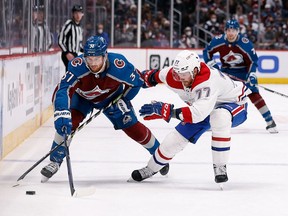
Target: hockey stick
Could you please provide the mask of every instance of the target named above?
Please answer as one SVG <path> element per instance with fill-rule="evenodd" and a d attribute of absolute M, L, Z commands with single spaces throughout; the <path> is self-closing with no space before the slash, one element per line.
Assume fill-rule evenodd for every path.
<path fill-rule="evenodd" d="M 66 132 L 65 131 L 64 140 L 64 144 L 66 152 L 66 159 L 68 178 L 71 195 L 73 197 L 80 197 L 87 196 L 91 195 L 95 193 L 95 188 L 93 187 L 85 188 L 81 188 L 76 190 L 74 186 L 73 176 L 72 172 L 72 168 L 71 163 L 69 146 L 67 142 L 68 142 L 68 136 Z"/>
<path fill-rule="evenodd" d="M 64 141 L 61 142 L 61 143 L 56 146 L 52 149 L 45 155 L 32 166 L 17 179 L 18 184 L 17 182 L 13 187 L 19 186 L 18 185 L 20 184 L 19 181 L 24 179 L 27 175 L 28 174 L 43 161 L 52 153 L 56 151 L 59 147 L 63 145 Z M 70 136 L 67 137 L 67 141 L 68 140 L 72 139 L 75 134 L 88 124 L 95 118 L 100 114 L 103 109 L 100 109 L 86 121 L 82 124 L 74 131 L 72 132 Z"/>
<path fill-rule="evenodd" d="M 123 96 L 125 92 L 124 92 L 121 94 L 115 99 L 109 103 L 109 105 L 101 109 L 100 109 L 85 122 L 80 125 L 76 130 L 71 133 L 70 138 L 68 135 L 68 140 L 71 140 L 75 134 L 75 133 L 79 131 L 88 124 L 95 118 L 104 110 L 108 107 L 115 103 Z M 24 179 L 27 175 L 28 174 L 43 161 L 52 153 L 58 149 L 59 147 L 63 145 L 64 141 L 61 142 L 61 143 L 56 146 L 52 149 L 45 155 L 32 166 L 18 178 L 16 184 L 12 186 L 15 187 L 20 185 L 20 183 L 19 181 Z"/>
<path fill-rule="evenodd" d="M 64 132 L 64 144 L 66 151 L 66 161 L 68 174 L 69 184 L 70 188 L 71 196 L 74 196 L 75 191 L 73 179 L 72 170 L 71 164 L 70 155 L 69 147 L 67 143 L 68 137 L 67 133 L 67 129 L 65 127 L 63 128 Z"/>
<path fill-rule="evenodd" d="M 257 84 L 256 84 L 257 86 L 264 89 L 265 90 L 278 95 L 288 98 L 288 95 L 286 95 L 282 93 L 276 91 L 265 87 L 261 85 Z M 235 80 L 240 81 L 246 83 L 246 81 L 239 78 L 235 76 L 222 72 L 224 74 Z"/>

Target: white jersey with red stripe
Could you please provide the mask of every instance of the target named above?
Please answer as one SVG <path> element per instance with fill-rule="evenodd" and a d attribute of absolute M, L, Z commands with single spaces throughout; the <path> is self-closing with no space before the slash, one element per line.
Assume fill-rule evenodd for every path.
<path fill-rule="evenodd" d="M 191 87 L 188 88 L 183 86 L 181 82 L 174 80 L 172 72 L 173 71 L 172 67 L 168 67 L 163 69 L 156 74 L 156 78 L 157 82 L 166 84 L 168 88 L 177 93 L 182 100 L 189 106 L 187 107 L 183 107 L 182 110 L 183 118 L 185 122 L 195 123 L 203 121 L 212 111 L 216 107 L 221 104 L 226 103 L 235 103 L 241 105 L 246 103 L 247 96 L 245 92 L 247 89 L 244 83 L 237 81 L 233 80 L 229 77 L 216 69 L 208 67 L 205 63 L 201 62 L 201 68 L 200 72 L 196 75 Z"/>

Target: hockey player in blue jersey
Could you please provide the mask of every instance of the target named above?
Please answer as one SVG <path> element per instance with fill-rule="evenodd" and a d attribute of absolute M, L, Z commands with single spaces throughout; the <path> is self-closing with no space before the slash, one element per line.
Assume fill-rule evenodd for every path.
<path fill-rule="evenodd" d="M 266 129 L 271 133 L 278 133 L 275 122 L 268 107 L 266 103 L 260 94 L 257 85 L 258 83 L 256 73 L 258 57 L 252 43 L 249 40 L 249 39 L 239 34 L 239 24 L 237 20 L 231 19 L 226 22 L 225 29 L 225 33 L 221 35 L 214 37 L 206 47 L 203 51 L 203 57 L 205 62 L 209 65 L 219 69 L 219 68 L 212 56 L 219 51 L 221 64 L 222 64 L 221 71 L 230 75 L 232 78 L 245 81 L 247 86 L 252 92 L 248 96 L 251 101 L 259 111 L 267 124 Z"/>
<path fill-rule="evenodd" d="M 54 114 L 54 124 L 56 131 L 53 143 L 51 149 L 60 144 L 64 139 L 64 127 L 68 134 L 75 130 L 84 119 L 90 113 L 95 109 L 103 109 L 103 113 L 111 122 L 116 130 L 121 129 L 131 138 L 148 150 L 152 155 L 159 145 L 158 141 L 148 128 L 139 122 L 135 114 L 134 109 L 130 101 L 135 97 L 144 83 L 139 71 L 121 54 L 107 52 L 107 43 L 103 37 L 97 36 L 92 36 L 87 41 L 84 47 L 84 54 L 80 55 L 69 62 L 67 71 L 56 88 L 53 96 Z M 65 147 L 63 145 L 50 155 L 50 163 L 41 170 L 41 174 L 43 175 L 42 182 L 46 182 L 50 178 L 57 172 L 62 162 L 66 155 Z M 167 174 L 170 166 L 166 166 L 160 173 Z"/>

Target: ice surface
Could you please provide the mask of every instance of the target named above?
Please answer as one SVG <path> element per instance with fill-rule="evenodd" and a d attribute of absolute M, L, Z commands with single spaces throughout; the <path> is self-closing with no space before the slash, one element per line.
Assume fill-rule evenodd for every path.
<path fill-rule="evenodd" d="M 68 181 L 66 163 L 63 163 L 58 173 L 47 183 L 40 183 L 40 169 L 49 162 L 48 158 L 26 176 L 20 186 L 12 187 L 23 173 L 50 150 L 50 146 L 54 135 L 53 122 L 52 118 L 48 121 L 17 148 L 0 162 L 0 216 L 58 216 L 62 215 L 109 216 L 163 216 L 187 215 L 204 216 L 269 216 L 273 215 L 282 216 L 288 216 L 288 98 L 283 97 L 260 89 L 262 95 L 265 99 L 271 111 L 279 129 L 279 134 L 270 134 L 265 130 L 266 124 L 254 106 L 249 102 L 249 111 L 248 120 L 242 125 L 232 131 L 232 144 L 228 171 L 229 179 L 222 192 L 215 182 L 211 160 L 210 140 L 211 133 L 207 132 L 201 137 L 196 145 L 190 144 L 172 160 L 169 175 L 164 177 L 157 174 L 152 178 L 140 183 L 131 183 L 127 181 L 132 171 L 145 166 L 150 157 L 147 151 L 130 139 L 121 131 L 115 131 L 109 121 L 101 114 L 75 136 L 70 148 L 75 189 L 79 191 L 96 190 L 91 196 L 77 197 L 71 197 Z M 182 104 L 178 98 L 163 86 L 157 88 L 143 89 L 133 103 L 137 112 L 142 104 L 153 99 L 176 103 L 176 107 Z M 170 130 L 178 123 L 173 119 L 169 124 L 161 120 L 145 122 L 139 118 L 141 122 L 144 122 L 161 141 Z M 264 86 L 288 95 L 288 85 L 264 85 Z M 25 195 L 28 190 L 36 191 L 36 195 Z"/>

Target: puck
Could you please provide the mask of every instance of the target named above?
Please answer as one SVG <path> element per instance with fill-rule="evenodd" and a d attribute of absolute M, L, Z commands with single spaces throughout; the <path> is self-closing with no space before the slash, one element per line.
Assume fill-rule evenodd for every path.
<path fill-rule="evenodd" d="M 26 191 L 26 195 L 35 195 L 37 193 L 34 191 Z"/>

